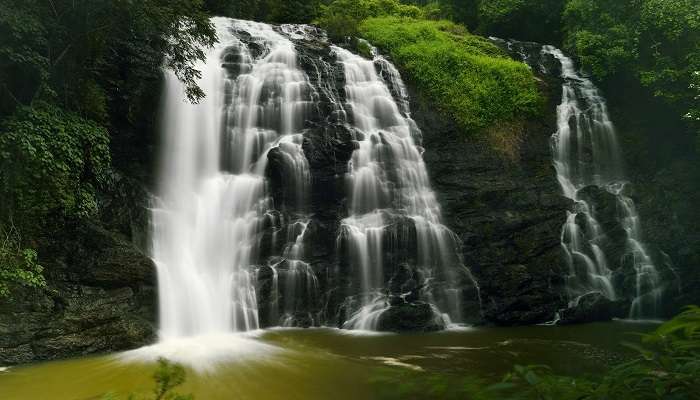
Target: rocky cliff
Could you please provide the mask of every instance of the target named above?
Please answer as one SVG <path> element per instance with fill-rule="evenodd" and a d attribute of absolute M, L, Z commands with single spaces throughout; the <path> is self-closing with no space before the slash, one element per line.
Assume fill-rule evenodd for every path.
<path fill-rule="evenodd" d="M 462 238 L 462 250 L 465 262 L 472 270 L 480 284 L 485 322 L 503 325 L 542 323 L 551 320 L 557 310 L 565 306 L 562 254 L 560 244 L 560 230 L 570 204 L 561 194 L 551 161 L 550 136 L 556 129 L 554 109 L 558 103 L 560 94 L 560 82 L 556 79 L 540 80 L 540 88 L 548 100 L 542 118 L 525 122 L 514 129 L 503 128 L 503 135 L 514 135 L 511 150 L 505 152 L 487 138 L 466 138 L 453 121 L 445 118 L 414 90 L 411 97 L 414 118 L 423 131 L 425 152 L 424 156 L 447 223 Z"/>
<path fill-rule="evenodd" d="M 146 344 L 154 339 L 155 295 L 154 287 L 155 277 L 152 262 L 123 237 L 94 224 L 82 222 L 63 226 L 60 240 L 52 239 L 49 246 L 40 248 L 48 286 L 41 290 L 16 290 L 11 298 L 0 303 L 0 364 L 13 364 L 121 350 Z"/>
<path fill-rule="evenodd" d="M 149 146 L 132 146 L 128 162 L 115 157 L 116 170 L 126 165 L 139 172 L 139 179 L 114 172 L 109 187 L 104 188 L 98 200 L 99 215 L 90 220 L 69 220 L 59 217 L 45 222 L 42 235 L 34 239 L 48 287 L 41 289 L 13 288 L 12 297 L 0 300 L 0 365 L 13 364 L 72 357 L 135 348 L 152 342 L 156 335 L 157 295 L 155 291 L 155 265 L 145 253 L 148 225 L 148 208 L 149 196 L 146 190 L 150 163 L 133 162 L 134 158 L 154 158 Z M 142 140 L 153 140 L 154 136 L 141 132 Z M 119 143 L 112 143 L 113 148 Z"/>

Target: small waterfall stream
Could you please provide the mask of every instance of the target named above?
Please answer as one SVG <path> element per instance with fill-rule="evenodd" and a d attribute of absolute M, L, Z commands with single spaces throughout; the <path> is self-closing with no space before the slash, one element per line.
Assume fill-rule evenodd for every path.
<path fill-rule="evenodd" d="M 615 128 L 609 116 L 605 100 L 591 80 L 577 71 L 574 62 L 560 50 L 552 46 L 491 37 L 490 39 L 543 75 L 557 75 L 562 80 L 561 101 L 557 108 L 557 129 L 551 138 L 552 156 L 557 178 L 564 196 L 572 200 L 575 205 L 568 213 L 561 232 L 561 245 L 564 250 L 568 267 L 566 279 L 570 307 L 575 307 L 583 296 L 598 292 L 609 300 L 618 300 L 631 303 L 627 317 L 635 320 L 659 317 L 664 285 L 661 274 L 642 238 L 641 222 L 633 200 L 629 195 L 630 186 L 625 177 L 622 155 Z"/>
<path fill-rule="evenodd" d="M 561 242 L 565 252 L 569 269 L 567 284 L 571 306 L 575 306 L 582 295 L 597 291 L 613 301 L 619 296 L 619 280 L 615 283 L 613 271 L 609 267 L 609 262 L 632 266 L 635 278 L 632 304 L 629 314 L 629 318 L 651 318 L 657 316 L 661 292 L 659 274 L 642 240 L 640 222 L 633 200 L 625 194 L 627 185 L 623 171 L 621 154 L 614 127 L 609 117 L 605 101 L 591 81 L 577 72 L 573 62 L 558 49 L 551 46 L 542 46 L 541 54 L 553 56 L 561 64 L 562 100 L 557 109 L 557 131 L 552 137 L 553 158 L 558 180 L 565 196 L 576 203 L 570 212 L 562 229 Z M 593 189 L 600 188 L 614 199 L 616 219 L 624 231 L 625 248 L 621 253 L 621 259 L 609 259 L 611 255 L 603 249 L 609 247 L 611 239 L 604 231 L 600 217 L 602 205 L 599 199 L 604 198 Z"/>
<path fill-rule="evenodd" d="M 415 266 L 425 282 L 437 277 L 449 283 L 457 283 L 457 273 L 469 271 L 461 264 L 457 238 L 441 221 L 439 205 L 430 185 L 420 146 L 421 132 L 410 117 L 407 93 L 396 67 L 375 52 L 373 59 L 366 59 L 339 47 L 332 47 L 344 69 L 346 99 L 357 144 L 349 164 L 349 216 L 343 220 L 339 240 L 347 242 L 354 269 L 359 272 L 361 306 L 343 326 L 355 329 L 375 330 L 380 316 L 391 306 L 386 294 L 387 281 L 384 269 L 386 254 L 390 247 L 415 246 Z M 424 297 L 433 305 L 435 316 L 448 325 L 451 320 L 461 321 L 461 291 L 449 286 L 439 290 L 425 290 Z M 446 298 L 441 303 L 434 295 Z"/>

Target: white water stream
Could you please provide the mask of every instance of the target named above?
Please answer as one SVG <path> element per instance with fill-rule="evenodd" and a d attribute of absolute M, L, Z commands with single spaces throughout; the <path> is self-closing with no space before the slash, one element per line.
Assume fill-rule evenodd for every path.
<path fill-rule="evenodd" d="M 640 221 L 633 199 L 625 195 L 626 182 L 623 172 L 621 154 L 614 126 L 609 117 L 605 101 L 591 81 L 577 72 L 573 62 L 558 49 L 551 46 L 544 46 L 541 53 L 553 56 L 560 62 L 563 81 L 561 102 L 557 109 L 557 131 L 552 137 L 553 158 L 558 180 L 565 196 L 575 202 L 574 209 L 569 213 L 562 230 L 562 245 L 566 253 L 569 269 L 567 284 L 572 306 L 583 295 L 596 291 L 613 300 L 618 296 L 613 280 L 613 273 L 608 266 L 608 262 L 623 263 L 627 260 L 611 260 L 602 248 L 607 240 L 596 215 L 597 204 L 581 195 L 581 191 L 592 185 L 602 188 L 615 198 L 618 219 L 626 234 L 626 247 L 623 258 L 629 258 L 635 272 L 635 294 L 629 314 L 630 318 L 649 318 L 657 316 L 661 292 L 659 274 L 642 240 Z"/>
<path fill-rule="evenodd" d="M 153 212 L 153 258 L 157 264 L 160 301 L 160 335 L 162 339 L 251 330 L 259 328 L 257 299 L 253 281 L 255 276 L 251 266 L 256 260 L 262 226 L 267 222 L 275 223 L 271 201 L 267 193 L 265 174 L 268 152 L 275 147 L 279 148 L 290 185 L 295 188 L 296 203 L 302 203 L 309 184 L 308 164 L 301 149 L 300 120 L 308 103 L 304 95 L 307 88 L 306 75 L 296 67 L 296 53 L 291 42 L 265 24 L 214 18 L 219 42 L 208 52 L 206 62 L 199 66 L 203 74 L 199 82 L 207 97 L 199 104 L 190 104 L 185 99 L 183 86 L 171 72 L 166 73 L 164 116 L 164 154 L 157 205 Z M 263 53 L 257 54 L 232 33 L 232 28 L 250 35 Z"/>
<path fill-rule="evenodd" d="M 385 268 L 396 268 L 399 260 L 383 266 L 386 252 L 406 247 L 416 254 L 411 259 L 416 290 L 441 322 L 461 321 L 461 292 L 458 274 L 471 276 L 461 262 L 457 237 L 441 223 L 440 208 L 429 182 L 419 143 L 421 133 L 410 117 L 408 94 L 396 68 L 379 54 L 370 61 L 338 47 L 330 48 L 338 63 L 303 58 L 314 83 L 300 66 L 295 42 L 317 40 L 316 31 L 308 26 L 285 25 L 278 27 L 254 22 L 213 18 L 219 40 L 197 67 L 203 73 L 198 83 L 207 95 L 199 105 L 185 100 L 185 88 L 172 72 L 166 71 L 163 113 L 163 154 L 158 189 L 152 212 L 152 256 L 157 266 L 161 343 L 187 343 L 198 338 L 219 338 L 233 333 L 257 330 L 264 324 L 291 326 L 324 324 L 319 306 L 321 284 L 308 260 L 306 237 L 315 217 L 309 210 L 312 175 L 302 146 L 310 114 L 320 112 L 318 99 L 324 96 L 331 105 L 321 118 L 337 120 L 353 131 L 356 147 L 348 166 L 348 217 L 342 220 L 338 239 L 347 241 L 351 271 L 347 272 L 360 282 L 345 295 L 362 299 L 342 326 L 351 329 L 376 330 L 378 317 L 389 308 Z M 333 78 L 323 78 L 342 68 L 345 77 L 344 102 Z M 267 297 L 260 303 L 263 285 Z"/>
<path fill-rule="evenodd" d="M 354 329 L 375 330 L 380 315 L 390 307 L 383 293 L 387 280 L 384 275 L 383 262 L 388 243 L 400 242 L 404 245 L 417 246 L 417 265 L 428 281 L 437 275 L 453 284 L 460 270 L 466 271 L 458 254 L 458 240 L 452 232 L 441 223 L 440 208 L 435 195 L 431 188 L 425 164 L 422 158 L 422 148 L 415 143 L 421 139 L 421 132 L 410 117 L 407 92 L 398 72 L 390 62 L 375 53 L 373 59 L 366 59 L 339 47 L 332 47 L 344 70 L 346 99 L 357 144 L 349 164 L 349 216 L 342 221 L 341 239 L 347 240 L 353 265 L 360 275 L 361 307 L 343 326 Z M 451 298 L 443 309 L 435 314 L 447 323 L 451 320 L 460 320 L 461 298 L 458 289 L 448 288 L 443 295 Z M 401 218 L 410 220 L 416 231 L 415 243 L 408 243 L 404 235 L 397 234 L 389 226 L 399 223 Z"/>

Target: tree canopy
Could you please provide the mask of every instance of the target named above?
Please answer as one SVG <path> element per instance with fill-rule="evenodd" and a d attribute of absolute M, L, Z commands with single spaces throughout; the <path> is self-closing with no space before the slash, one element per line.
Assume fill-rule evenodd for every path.
<path fill-rule="evenodd" d="M 98 206 L 97 193 L 107 184 L 112 168 L 112 140 L 153 114 L 153 94 L 161 80 L 161 68 L 166 65 L 187 85 L 187 98 L 197 102 L 204 94 L 197 85 L 199 74 L 195 64 L 204 58 L 204 49 L 214 43 L 216 35 L 202 0 L 0 0 L 0 232 L 8 238 L 0 250 L 0 296 L 7 289 L 6 282 L 25 283 L 36 287 L 40 273 L 33 238 L 49 218 L 95 218 Z"/>

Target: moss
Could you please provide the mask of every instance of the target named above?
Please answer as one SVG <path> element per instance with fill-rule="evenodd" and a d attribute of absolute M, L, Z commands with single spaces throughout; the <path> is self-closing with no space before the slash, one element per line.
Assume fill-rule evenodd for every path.
<path fill-rule="evenodd" d="M 541 113 L 543 103 L 532 72 L 525 64 L 511 60 L 500 49 L 484 38 L 469 34 L 463 26 L 447 21 L 436 21 L 397 17 L 368 18 L 359 27 L 360 34 L 379 48 L 389 53 L 408 80 L 413 81 L 440 110 L 448 114 L 456 120 L 466 135 L 486 134 L 496 126 L 514 126 L 523 119 Z"/>

